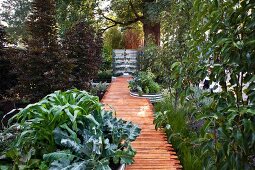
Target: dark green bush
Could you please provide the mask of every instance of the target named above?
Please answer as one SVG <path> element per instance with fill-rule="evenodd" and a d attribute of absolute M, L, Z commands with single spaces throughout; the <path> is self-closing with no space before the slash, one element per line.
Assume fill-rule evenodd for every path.
<path fill-rule="evenodd" d="M 111 79 L 113 74 L 112 71 L 113 70 L 104 70 L 106 71 L 102 71 L 98 72 L 97 78 L 100 79 L 104 80 L 107 79 Z"/>

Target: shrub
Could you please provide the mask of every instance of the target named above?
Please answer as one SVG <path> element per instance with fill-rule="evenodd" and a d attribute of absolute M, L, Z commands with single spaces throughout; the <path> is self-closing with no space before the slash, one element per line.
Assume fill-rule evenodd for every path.
<path fill-rule="evenodd" d="M 104 37 L 104 46 L 112 49 L 123 49 L 124 47 L 123 37 L 122 33 L 119 29 L 118 27 L 115 27 L 111 28 L 105 32 Z"/>
<path fill-rule="evenodd" d="M 129 81 L 129 86 L 130 90 L 134 92 L 138 92 L 140 96 L 141 95 L 144 93 L 146 94 L 153 93 L 158 93 L 160 90 L 160 88 L 159 84 L 154 81 L 154 74 L 149 71 L 145 72 L 140 72 L 135 76 L 133 80 Z"/>
<path fill-rule="evenodd" d="M 95 78 L 99 70 L 102 60 L 102 46 L 103 46 L 101 33 L 96 32 L 96 30 L 88 23 L 84 21 L 80 21 L 73 26 L 65 35 L 65 39 L 63 43 L 64 49 L 66 54 L 68 58 L 74 60 L 75 67 L 72 72 L 73 80 L 72 85 L 80 89 L 88 89 L 91 79 Z"/>
<path fill-rule="evenodd" d="M 104 33 L 103 39 L 104 37 L 103 54 L 103 63 L 101 69 L 102 70 L 107 70 L 112 69 L 112 53 L 113 49 L 123 49 L 124 47 L 124 38 L 122 33 L 119 29 L 118 27 L 114 27 L 109 29 Z"/>
<path fill-rule="evenodd" d="M 102 71 L 98 72 L 98 76 L 97 74 L 98 79 L 104 80 L 109 79 L 111 79 L 113 74 L 112 71 L 113 70 L 105 70 L 107 71 Z"/>

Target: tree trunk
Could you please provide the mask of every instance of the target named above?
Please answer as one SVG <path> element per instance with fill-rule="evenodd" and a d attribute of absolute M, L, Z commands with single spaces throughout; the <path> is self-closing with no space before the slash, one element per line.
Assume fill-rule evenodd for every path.
<path fill-rule="evenodd" d="M 145 46 L 149 43 L 151 42 L 158 46 L 160 45 L 160 22 L 154 21 L 151 20 L 151 14 L 150 14 L 148 6 L 152 5 L 152 3 L 156 3 L 156 0 L 143 0 L 143 13 L 144 19 L 142 21 L 143 25 L 144 37 L 144 44 Z"/>
<path fill-rule="evenodd" d="M 160 23 L 145 22 L 143 23 L 144 39 L 144 45 L 148 44 L 150 41 L 154 42 L 158 47 L 160 44 Z"/>

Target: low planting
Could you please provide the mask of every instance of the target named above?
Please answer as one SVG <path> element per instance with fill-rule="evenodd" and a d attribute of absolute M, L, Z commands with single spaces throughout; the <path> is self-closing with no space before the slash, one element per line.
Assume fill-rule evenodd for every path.
<path fill-rule="evenodd" d="M 104 81 L 102 82 L 108 82 L 108 84 L 110 80 L 111 81 L 113 73 L 112 74 L 112 70 L 102 70 L 104 71 L 99 71 L 97 75 L 97 79 L 94 80 Z"/>
<path fill-rule="evenodd" d="M 182 165 L 186 169 L 194 170 L 198 169 L 202 169 L 202 159 L 200 151 L 201 147 L 200 145 L 197 145 L 193 142 L 199 137 L 199 133 L 200 129 L 203 124 L 203 122 L 196 120 L 195 112 L 201 110 L 201 107 L 205 106 L 211 101 L 208 99 L 198 103 L 197 99 L 201 96 L 201 90 L 194 88 L 195 93 L 189 96 L 189 101 L 184 102 L 183 105 L 176 105 L 175 97 L 172 94 L 168 93 L 164 95 L 164 99 L 162 102 L 155 104 L 155 119 L 154 121 L 156 129 L 163 128 L 167 134 L 169 142 L 171 142 L 176 150 Z M 199 108 L 195 108 L 193 104 L 195 102 Z"/>
<path fill-rule="evenodd" d="M 97 96 L 98 96 L 100 100 L 102 99 L 108 87 L 108 85 L 105 81 L 104 83 L 100 82 L 99 83 L 95 85 L 92 87 L 91 86 L 90 92 L 92 95 Z"/>
<path fill-rule="evenodd" d="M 155 77 L 153 73 L 149 70 L 146 72 L 137 72 L 139 73 L 135 76 L 134 76 L 133 80 L 129 81 L 129 85 L 130 91 L 135 92 L 137 92 L 140 96 L 144 94 L 155 94 L 160 92 L 160 88 L 159 84 L 155 82 Z"/>
<path fill-rule="evenodd" d="M 29 105 L 19 113 L 12 119 L 18 121 L 2 133 L 6 137 L 1 140 L 1 146 L 7 146 L 6 144 L 10 139 L 14 139 L 8 147 L 1 151 L 0 163 L 13 168 L 26 169 L 61 169 L 65 168 L 70 169 L 112 169 L 120 164 L 132 164 L 135 151 L 130 144 L 140 133 L 140 128 L 130 122 L 115 118 L 111 111 L 105 111 L 99 101 L 98 97 L 91 96 L 87 92 L 74 89 L 65 92 L 57 91 L 47 96 L 37 103 Z M 8 138 L 8 134 L 12 134 L 12 136 Z M 14 129 L 15 133 L 10 133 Z"/>
<path fill-rule="evenodd" d="M 170 143 L 172 143 L 178 154 L 184 169 L 247 169 L 254 169 L 255 165 L 254 146 L 255 139 L 254 138 L 255 129 L 254 120 L 254 109 L 250 106 L 240 107 L 239 110 L 229 103 L 227 108 L 220 107 L 223 103 L 218 103 L 209 93 L 193 87 L 189 96 L 187 96 L 186 100 L 176 107 L 174 96 L 168 94 L 162 102 L 155 105 L 156 112 L 154 121 L 156 128 L 163 128 L 166 132 Z"/>

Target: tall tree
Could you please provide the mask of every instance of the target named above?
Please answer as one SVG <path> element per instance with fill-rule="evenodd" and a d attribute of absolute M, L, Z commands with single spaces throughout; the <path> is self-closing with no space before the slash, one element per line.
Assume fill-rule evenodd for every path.
<path fill-rule="evenodd" d="M 162 11 L 166 10 L 170 3 L 168 0 L 136 0 L 138 1 L 130 0 L 117 0 L 113 1 L 110 1 L 110 5 L 106 8 L 105 9 L 107 10 L 102 10 L 100 14 L 108 21 L 110 22 L 109 26 L 104 29 L 107 29 L 116 25 L 127 26 L 136 22 L 140 22 L 143 24 L 144 38 L 145 44 L 148 43 L 149 39 L 150 39 L 157 45 L 161 44 L 160 43 L 160 16 Z M 114 12 L 116 15 L 116 17 L 110 17 L 105 14 L 105 11 L 110 12 Z M 108 0 L 103 0 L 104 4 Z"/>
<path fill-rule="evenodd" d="M 31 9 L 31 0 L 3 0 L 1 5 L 0 20 L 7 22 L 8 26 L 6 29 L 7 33 L 9 33 L 9 37 L 11 41 L 15 43 L 19 41 L 23 41 L 21 40 L 26 37 L 26 35 L 25 22 Z"/>
<path fill-rule="evenodd" d="M 69 0 L 56 0 L 57 6 L 57 14 L 56 12 L 58 26 L 60 26 L 59 33 L 63 36 L 65 31 L 72 27 L 72 24 L 76 21 L 86 18 L 88 20 L 95 20 L 100 22 L 102 18 L 106 19 L 109 25 L 102 30 L 105 30 L 116 25 L 120 25 L 124 27 L 140 21 L 143 25 L 145 43 L 147 43 L 150 38 L 158 45 L 160 44 L 160 23 L 162 11 L 168 10 L 171 3 L 169 0 L 102 0 L 81 0 L 77 1 Z M 24 29 L 23 24 L 27 17 L 27 14 L 29 14 L 30 10 L 29 4 L 32 3 L 28 0 L 4 0 L 7 4 L 14 3 L 11 5 L 5 5 L 1 16 L 5 19 L 10 26 L 13 21 L 20 29 L 15 29 L 10 32 L 21 30 L 25 35 Z M 104 9 L 101 4 L 110 4 Z M 96 25 L 101 26 L 106 25 L 96 23 Z M 17 35 L 22 33 L 18 32 L 17 31 Z M 13 13 L 9 11 L 15 11 Z"/>
<path fill-rule="evenodd" d="M 6 30 L 10 35 L 12 42 L 16 42 L 21 41 L 26 38 L 27 33 L 25 23 L 31 11 L 32 0 L 1 0 L 4 1 L 0 5 L 2 9 L 0 12 L 0 19 L 8 23 L 8 27 Z M 81 19 L 91 20 L 95 17 L 93 15 L 93 11 L 96 5 L 96 0 L 82 0 L 78 1 L 68 0 L 56 0 L 56 18 L 59 28 L 58 32 L 62 38 L 66 30 L 72 27 L 74 23 Z"/>
<path fill-rule="evenodd" d="M 29 99 L 36 100 L 55 90 L 62 89 L 66 88 L 68 84 L 69 73 L 71 69 L 71 65 L 65 56 L 59 54 L 59 46 L 57 40 L 57 31 L 55 15 L 55 0 L 47 0 L 43 1 L 39 0 L 34 0 L 32 3 L 32 14 L 28 17 L 27 26 L 28 38 L 27 42 L 28 48 L 28 54 L 23 56 L 20 63 L 18 68 L 20 72 L 19 81 L 18 92 L 21 96 L 26 97 Z"/>

